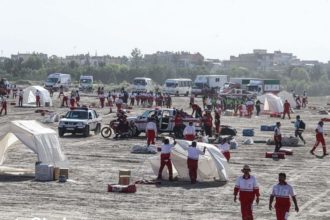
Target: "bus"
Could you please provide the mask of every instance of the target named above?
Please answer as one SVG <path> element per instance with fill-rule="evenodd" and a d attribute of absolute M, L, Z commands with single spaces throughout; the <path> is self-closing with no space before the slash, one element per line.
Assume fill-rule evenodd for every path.
<path fill-rule="evenodd" d="M 167 79 L 163 87 L 163 93 L 179 96 L 182 95 L 189 96 L 187 95 L 191 94 L 192 84 L 192 80 L 190 79 L 183 78 L 179 78 L 177 79 Z"/>

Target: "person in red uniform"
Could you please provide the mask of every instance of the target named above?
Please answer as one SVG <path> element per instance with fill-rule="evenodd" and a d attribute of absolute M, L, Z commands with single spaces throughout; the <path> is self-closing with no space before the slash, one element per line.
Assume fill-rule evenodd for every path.
<path fill-rule="evenodd" d="M 236 202 L 238 193 L 239 193 L 239 198 L 241 206 L 241 208 L 242 220 L 253 220 L 253 215 L 252 206 L 255 199 L 257 205 L 259 202 L 259 196 L 260 198 L 259 187 L 256 179 L 254 176 L 250 175 L 251 170 L 249 166 L 250 165 L 244 165 L 243 169 L 241 171 L 243 172 L 243 176 L 241 176 L 237 178 L 234 190 L 234 202 Z"/>
<path fill-rule="evenodd" d="M 151 144 L 155 145 L 155 139 L 157 135 L 157 128 L 156 124 L 152 118 L 150 118 L 149 117 L 148 122 L 146 126 L 146 132 L 145 130 L 147 137 L 147 146 L 149 146 Z"/>
<path fill-rule="evenodd" d="M 2 113 L 4 109 L 4 115 L 7 115 L 7 102 L 5 96 L 2 96 L 1 105 L 0 115 L 1 117 Z"/>
<path fill-rule="evenodd" d="M 75 98 L 76 104 L 79 108 L 80 105 L 79 103 L 80 101 L 80 97 L 79 90 L 76 90 L 76 94 Z"/>
<path fill-rule="evenodd" d="M 197 179 L 197 175 L 198 163 L 199 155 L 204 155 L 205 153 L 206 147 L 204 147 L 203 151 L 200 150 L 196 148 L 197 144 L 194 140 L 191 145 L 190 147 L 189 145 L 188 152 L 187 165 L 189 172 L 189 176 L 192 184 L 195 184 Z"/>
<path fill-rule="evenodd" d="M 105 98 L 105 96 L 103 92 L 102 91 L 99 95 L 99 97 L 101 108 L 104 108 Z"/>
<path fill-rule="evenodd" d="M 185 127 L 184 132 L 183 130 L 184 139 L 186 140 L 193 141 L 195 138 L 196 133 L 196 129 L 194 125 L 193 126 L 193 122 L 189 122 L 189 125 Z"/>
<path fill-rule="evenodd" d="M 218 145 L 218 149 L 219 148 L 221 152 L 227 160 L 229 163 L 230 157 L 230 145 L 227 140 L 228 139 L 224 138 L 220 141 L 222 142 Z"/>
<path fill-rule="evenodd" d="M 70 101 L 70 108 L 74 108 L 75 106 L 75 98 L 74 94 L 71 94 Z"/>
<path fill-rule="evenodd" d="M 290 197 L 291 197 L 294 203 L 296 212 L 299 212 L 299 208 L 297 203 L 296 196 L 294 192 L 293 187 L 286 182 L 286 174 L 284 173 L 279 173 L 279 177 L 278 178 L 279 182 L 278 184 L 273 186 L 269 201 L 269 210 L 272 210 L 272 204 L 275 197 L 276 201 L 275 206 L 277 220 L 287 220 L 291 204 L 290 201 Z"/>
<path fill-rule="evenodd" d="M 202 110 L 200 106 L 196 104 L 192 104 L 192 107 L 193 111 L 191 115 L 193 116 L 195 112 L 195 118 L 201 118 L 202 116 Z"/>
<path fill-rule="evenodd" d="M 283 116 L 282 119 L 285 119 L 285 115 L 288 114 L 289 119 L 291 119 L 290 114 L 291 107 L 289 102 L 287 101 L 289 100 L 285 100 L 285 102 L 283 106 L 284 110 L 283 112 Z"/>
<path fill-rule="evenodd" d="M 212 137 L 212 129 L 213 119 L 211 114 L 209 111 L 205 113 L 202 119 L 203 124 L 204 128 L 205 134 L 206 135 L 210 137 Z"/>
<path fill-rule="evenodd" d="M 180 112 L 180 111 L 177 110 L 176 113 L 174 120 L 174 126 L 173 130 L 175 134 L 181 134 L 176 136 L 180 136 L 182 135 L 183 121 L 182 116 Z"/>
<path fill-rule="evenodd" d="M 63 93 L 63 97 L 61 107 L 64 107 L 64 104 L 67 108 L 68 106 L 68 96 L 64 94 Z"/>
<path fill-rule="evenodd" d="M 326 146 L 324 136 L 324 130 L 323 125 L 324 125 L 323 121 L 319 121 L 317 128 L 315 129 L 316 135 L 316 142 L 311 151 L 309 152 L 314 155 L 314 152 L 317 146 L 321 143 L 323 148 L 323 156 L 329 155 L 328 154 L 326 150 Z"/>
<path fill-rule="evenodd" d="M 173 144 L 170 144 L 169 139 L 165 138 L 164 143 L 159 150 L 161 151 L 160 160 L 160 166 L 157 179 L 162 179 L 162 173 L 165 166 L 166 165 L 168 169 L 169 175 L 169 180 L 172 181 L 173 179 L 173 175 L 171 159 L 171 152 L 173 147 L 174 147 L 176 143 L 175 139 Z"/>

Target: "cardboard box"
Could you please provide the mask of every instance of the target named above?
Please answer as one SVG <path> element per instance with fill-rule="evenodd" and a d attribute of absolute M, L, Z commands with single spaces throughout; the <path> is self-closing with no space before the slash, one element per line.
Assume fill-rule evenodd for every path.
<path fill-rule="evenodd" d="M 39 181 L 52 181 L 54 177 L 54 167 L 52 165 L 40 163 L 35 166 L 35 179 Z"/>
<path fill-rule="evenodd" d="M 60 168 L 59 176 L 65 176 L 68 180 L 69 176 L 69 169 L 65 168 Z"/>
<path fill-rule="evenodd" d="M 129 185 L 130 181 L 130 176 L 126 175 L 123 175 L 119 177 L 119 185 Z"/>
<path fill-rule="evenodd" d="M 60 168 L 58 167 L 54 167 L 54 180 L 58 180 L 60 175 Z"/>

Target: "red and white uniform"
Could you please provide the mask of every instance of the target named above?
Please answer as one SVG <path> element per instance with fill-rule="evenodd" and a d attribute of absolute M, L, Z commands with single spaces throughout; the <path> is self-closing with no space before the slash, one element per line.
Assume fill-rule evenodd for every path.
<path fill-rule="evenodd" d="M 40 107 L 41 103 L 40 102 L 40 94 L 41 96 L 40 91 L 37 90 L 35 95 L 36 97 L 36 106 L 39 107 Z"/>
<path fill-rule="evenodd" d="M 227 160 L 228 162 L 230 158 L 230 144 L 226 142 L 223 144 L 219 144 L 218 147 L 224 156 Z"/>
<path fill-rule="evenodd" d="M 146 127 L 147 143 L 148 147 L 151 144 L 155 144 L 155 139 L 157 132 L 157 127 L 155 122 L 150 121 L 150 122 L 147 123 Z"/>
<path fill-rule="evenodd" d="M 7 102 L 5 97 L 2 97 L 1 104 L 0 116 L 1 114 L 2 116 L 2 114 L 3 109 L 6 116 L 7 114 Z"/>
<path fill-rule="evenodd" d="M 286 183 L 284 184 L 278 184 L 273 186 L 271 195 L 274 196 L 276 200 L 275 207 L 276 212 L 277 220 L 287 220 L 291 204 L 290 201 L 290 197 L 296 196 L 292 187 L 292 186 Z"/>
<path fill-rule="evenodd" d="M 285 101 L 283 108 L 284 106 L 283 117 L 282 118 L 284 119 L 286 114 L 288 114 L 289 120 L 290 118 L 290 107 L 291 109 L 290 103 L 286 101 L 286 103 Z"/>
<path fill-rule="evenodd" d="M 104 106 L 105 98 L 104 93 L 100 93 L 99 96 L 100 104 L 102 109 Z"/>
<path fill-rule="evenodd" d="M 165 166 L 166 165 L 168 169 L 169 173 L 169 178 L 171 179 L 173 176 L 172 165 L 170 155 L 171 155 L 171 151 L 174 146 L 173 144 L 163 144 L 161 147 L 161 159 L 160 166 L 159 170 L 158 177 L 161 177 L 162 175 L 163 169 Z"/>
<path fill-rule="evenodd" d="M 255 198 L 255 196 L 260 197 L 258 184 L 255 177 L 251 175 L 250 174 L 247 178 L 243 176 L 238 177 L 236 181 L 236 184 L 234 189 L 234 193 L 235 197 L 239 192 L 239 198 L 241 205 L 242 220 L 253 220 L 252 206 Z"/>
<path fill-rule="evenodd" d="M 195 147 L 189 147 L 188 150 L 188 155 L 187 164 L 189 172 L 190 180 L 191 178 L 191 183 L 195 183 L 197 179 L 197 175 L 198 163 L 199 155 L 203 155 L 204 154 L 203 151 L 200 150 Z"/>
<path fill-rule="evenodd" d="M 122 107 L 123 101 L 121 98 L 116 98 L 116 102 L 115 100 L 117 108 L 117 112 L 119 112 L 120 111 Z"/>
<path fill-rule="evenodd" d="M 325 144 L 324 135 L 324 131 L 323 126 L 322 128 L 319 124 L 316 129 L 316 145 L 320 145 L 318 144 L 321 143 L 323 147 Z"/>
<path fill-rule="evenodd" d="M 276 141 L 280 142 L 282 138 L 281 131 L 279 127 L 275 127 L 274 132 L 274 141 Z"/>
<path fill-rule="evenodd" d="M 186 126 L 183 132 L 183 133 L 185 140 L 193 141 L 195 138 L 196 131 L 195 126 L 188 126 L 190 125 Z"/>

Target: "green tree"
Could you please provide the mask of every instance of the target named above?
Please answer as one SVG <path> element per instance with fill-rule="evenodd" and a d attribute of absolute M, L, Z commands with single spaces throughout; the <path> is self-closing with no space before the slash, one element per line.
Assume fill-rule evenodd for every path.
<path fill-rule="evenodd" d="M 135 68 L 136 69 L 140 67 L 142 63 L 143 59 L 143 56 L 141 52 L 138 48 L 134 48 L 131 53 L 131 57 L 130 59 L 132 68 Z"/>

